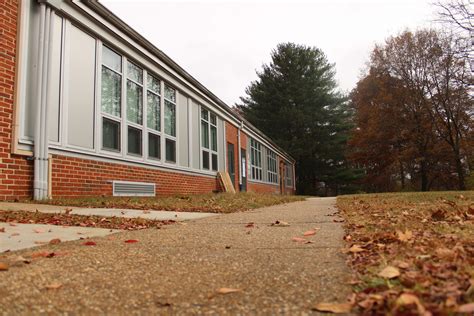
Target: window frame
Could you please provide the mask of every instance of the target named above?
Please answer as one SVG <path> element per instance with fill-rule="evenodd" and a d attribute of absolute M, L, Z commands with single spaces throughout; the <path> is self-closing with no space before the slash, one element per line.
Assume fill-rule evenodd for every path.
<path fill-rule="evenodd" d="M 277 157 L 276 153 L 267 148 L 267 182 L 274 184 L 278 184 L 278 174 L 277 161 Z"/>
<path fill-rule="evenodd" d="M 250 175 L 249 179 L 256 181 L 264 182 L 263 179 L 263 175 L 262 154 L 263 152 L 262 147 L 263 147 L 261 143 L 250 137 L 250 169 L 249 167 Z"/>
<path fill-rule="evenodd" d="M 199 109 L 199 125 L 200 157 L 200 169 L 213 172 L 217 172 L 219 169 L 219 155 L 218 151 L 219 143 L 218 137 L 219 133 L 218 122 L 218 116 L 213 112 L 200 104 Z M 204 121 L 207 125 L 207 135 L 209 147 L 210 148 L 206 148 L 203 143 L 203 133 L 204 131 L 202 125 Z M 213 149 L 212 136 L 211 131 L 214 127 L 216 131 L 216 143 L 215 150 Z M 203 157 L 204 153 L 207 153 L 209 160 L 209 168 L 204 168 L 204 161 Z M 207 120 L 202 116 L 203 112 L 207 112 Z M 212 123 L 211 117 L 215 117 L 215 123 Z M 216 166 L 214 165 L 213 156 L 217 157 L 215 159 Z"/>
<path fill-rule="evenodd" d="M 162 152 L 162 157 L 166 163 L 173 164 L 177 164 L 178 157 L 177 156 L 177 150 L 178 146 L 177 141 L 178 127 L 177 125 L 178 121 L 177 119 L 178 115 L 177 111 L 178 109 L 177 104 L 178 94 L 178 90 L 171 85 L 161 80 L 161 92 L 162 98 L 160 99 L 161 103 L 161 112 L 162 116 L 160 117 L 162 126 L 161 125 L 161 130 L 163 137 L 159 138 L 163 144 L 164 150 Z M 166 133 L 165 119 L 166 111 L 166 107 L 165 102 L 168 101 L 174 105 L 174 130 L 175 134 L 174 136 Z M 174 142 L 174 161 L 166 159 L 167 157 L 166 144 L 166 140 Z M 166 87 L 174 90 L 175 96 L 175 102 L 166 97 L 165 91 Z"/>

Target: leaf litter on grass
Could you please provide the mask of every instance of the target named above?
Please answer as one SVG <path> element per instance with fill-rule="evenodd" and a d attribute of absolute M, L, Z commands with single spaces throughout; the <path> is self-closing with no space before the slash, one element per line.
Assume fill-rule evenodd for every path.
<path fill-rule="evenodd" d="M 353 288 L 356 295 L 358 313 L 365 315 L 440 315 L 460 313 L 474 302 L 474 219 L 471 215 L 474 211 L 474 192 L 438 192 L 431 193 L 375 194 L 339 197 L 337 203 L 342 215 L 346 220 L 345 226 L 347 247 L 348 261 L 354 272 L 358 282 L 354 282 Z"/>

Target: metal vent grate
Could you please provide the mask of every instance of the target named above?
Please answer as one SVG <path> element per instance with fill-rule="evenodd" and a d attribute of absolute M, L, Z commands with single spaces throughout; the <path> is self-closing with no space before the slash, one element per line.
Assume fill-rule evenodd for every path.
<path fill-rule="evenodd" d="M 113 181 L 113 196 L 155 196 L 155 185 L 156 184 L 152 183 L 130 182 L 124 181 Z"/>

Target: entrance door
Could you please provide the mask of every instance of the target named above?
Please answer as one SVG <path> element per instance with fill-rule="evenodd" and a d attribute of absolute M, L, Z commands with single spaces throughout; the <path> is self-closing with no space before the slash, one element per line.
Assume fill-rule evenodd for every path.
<path fill-rule="evenodd" d="M 280 165 L 280 178 L 279 176 L 280 182 L 280 194 L 284 194 L 285 192 L 285 165 L 281 160 Z"/>
<path fill-rule="evenodd" d="M 244 192 L 247 191 L 247 166 L 246 155 L 246 151 L 245 149 L 241 149 L 241 168 L 242 180 L 242 184 L 240 190 Z"/>
<path fill-rule="evenodd" d="M 227 151 L 228 157 L 227 156 L 228 166 L 228 170 L 232 184 L 234 187 L 235 189 L 235 165 L 234 144 L 230 143 L 228 143 Z"/>

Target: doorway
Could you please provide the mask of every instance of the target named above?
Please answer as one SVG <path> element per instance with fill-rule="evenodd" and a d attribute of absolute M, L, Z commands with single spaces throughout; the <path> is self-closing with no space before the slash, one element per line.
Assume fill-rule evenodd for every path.
<path fill-rule="evenodd" d="M 228 166 L 228 170 L 230 178 L 235 189 L 235 157 L 234 144 L 230 143 L 228 143 L 227 146 L 227 150 L 228 158 L 227 156 Z"/>

